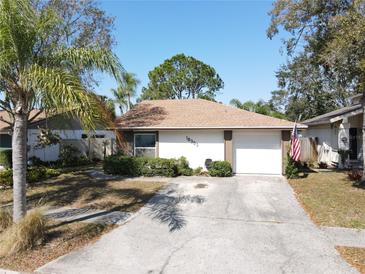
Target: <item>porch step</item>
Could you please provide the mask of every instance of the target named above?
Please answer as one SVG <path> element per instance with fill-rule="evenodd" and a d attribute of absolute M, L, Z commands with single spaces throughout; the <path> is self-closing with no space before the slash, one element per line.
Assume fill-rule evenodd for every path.
<path fill-rule="evenodd" d="M 356 160 L 349 160 L 348 163 L 347 162 L 349 168 L 362 168 L 363 166 L 362 161 Z"/>

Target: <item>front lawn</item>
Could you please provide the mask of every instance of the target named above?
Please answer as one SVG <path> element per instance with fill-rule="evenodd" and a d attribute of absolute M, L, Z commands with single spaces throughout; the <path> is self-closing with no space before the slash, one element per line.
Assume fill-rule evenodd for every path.
<path fill-rule="evenodd" d="M 361 273 L 365 274 L 365 248 L 348 247 L 344 247 L 340 246 L 342 247 L 337 247 L 337 249 L 343 258 L 350 264 L 357 268 L 360 272 Z"/>
<path fill-rule="evenodd" d="M 327 171 L 329 172 L 319 172 L 307 173 L 308 177 L 297 179 L 290 179 L 289 182 L 293 188 L 298 199 L 315 223 L 322 226 L 334 226 L 353 228 L 365 228 L 365 189 L 354 186 L 352 182 L 348 180 L 346 172 Z"/>
<path fill-rule="evenodd" d="M 156 181 L 146 180 L 115 179 L 101 176 L 93 174 L 86 170 L 75 172 L 63 174 L 56 178 L 49 179 L 43 182 L 37 183 L 27 189 L 27 198 L 30 205 L 37 206 L 45 206 L 83 208 L 85 207 L 94 209 L 112 211 L 134 212 L 141 208 L 156 192 L 162 188 L 165 183 Z M 64 222 L 53 220 L 49 220 L 47 233 L 45 243 L 33 249 L 13 255 L 4 257 L 0 257 L 0 268 L 6 268 L 21 271 L 32 271 L 48 262 L 94 241 L 100 237 L 101 235 L 115 227 L 114 225 L 98 224 L 79 222 Z M 12 189 L 4 189 L 0 191 L 0 205 L 4 205 L 12 203 Z"/>
<path fill-rule="evenodd" d="M 59 207 L 63 206 L 74 207 L 89 207 L 94 209 L 111 210 L 132 211 L 138 210 L 142 206 L 153 196 L 153 194 L 163 186 L 163 182 L 134 180 L 128 180 L 122 179 L 118 180 L 108 179 L 101 180 L 86 171 L 65 173 L 58 177 L 35 184 L 27 188 L 27 202 L 36 206 L 55 206 Z M 12 189 L 0 190 L 0 205 L 5 205 L 12 202 Z"/>
<path fill-rule="evenodd" d="M 326 226 L 335 226 L 353 228 L 365 228 L 365 189 L 355 186 L 348 178 L 346 172 L 329 171 L 327 172 L 314 172 L 305 174 L 304 178 L 288 180 L 291 186 L 292 186 L 299 201 L 308 213 L 312 219 L 317 225 Z M 336 247 L 344 259 L 350 264 L 357 268 L 361 273 L 365 273 L 365 248 L 345 247 Z"/>

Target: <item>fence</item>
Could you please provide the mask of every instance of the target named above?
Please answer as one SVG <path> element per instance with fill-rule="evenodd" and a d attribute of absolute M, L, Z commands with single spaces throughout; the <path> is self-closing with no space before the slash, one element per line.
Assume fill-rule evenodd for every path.
<path fill-rule="evenodd" d="M 300 138 L 301 152 L 300 157 L 300 161 L 304 163 L 313 163 L 318 161 L 318 151 L 317 147 L 318 144 L 316 139 L 315 138 L 307 137 L 302 137 Z M 284 163 L 283 163 L 285 166 L 285 162 L 287 154 L 290 150 L 290 141 L 284 141 L 283 144 L 283 151 Z"/>
<path fill-rule="evenodd" d="M 61 150 L 63 146 L 69 145 L 77 148 L 80 152 L 80 154 L 91 159 L 96 159 L 103 160 L 107 156 L 114 154 L 117 150 L 117 145 L 115 139 L 107 138 L 91 138 L 87 139 L 71 139 L 61 140 L 60 145 Z"/>
<path fill-rule="evenodd" d="M 302 137 L 304 138 L 300 138 L 301 147 L 301 151 L 300 160 L 302 162 L 310 163 L 317 162 L 318 160 L 318 151 L 317 146 L 318 144 L 316 139 L 315 138 L 307 137 Z"/>

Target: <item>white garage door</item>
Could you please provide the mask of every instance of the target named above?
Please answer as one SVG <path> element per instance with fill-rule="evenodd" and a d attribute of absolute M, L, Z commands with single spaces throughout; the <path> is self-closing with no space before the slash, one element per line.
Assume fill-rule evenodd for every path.
<path fill-rule="evenodd" d="M 282 156 L 281 147 L 281 131 L 274 132 L 270 131 L 239 131 L 233 132 L 233 136 L 234 168 L 235 173 L 262 174 L 282 174 L 282 164 L 281 160 Z"/>

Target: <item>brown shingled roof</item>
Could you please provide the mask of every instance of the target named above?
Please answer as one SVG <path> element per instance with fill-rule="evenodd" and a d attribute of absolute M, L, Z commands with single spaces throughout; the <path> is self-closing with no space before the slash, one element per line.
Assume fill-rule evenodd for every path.
<path fill-rule="evenodd" d="M 6 130 L 10 129 L 10 128 L 9 124 L 3 121 L 4 120 L 8 122 L 12 122 L 12 118 L 9 114 L 8 112 L 3 110 L 4 111 L 0 111 L 0 131 L 2 130 Z M 42 120 L 46 118 L 45 112 L 42 111 L 38 116 L 38 114 L 39 110 L 37 109 L 35 109 L 31 111 L 29 117 L 31 120 L 36 114 L 37 116 L 32 122 L 36 122 Z"/>
<path fill-rule="evenodd" d="M 121 117 L 116 120 L 116 127 L 122 129 L 169 129 L 192 128 L 227 128 L 225 129 L 235 128 L 292 128 L 295 124 L 289 121 L 247 111 L 233 107 L 201 99 L 185 99 L 181 100 L 148 100 L 140 103 Z M 306 128 L 307 126 L 298 124 L 299 128 Z"/>

